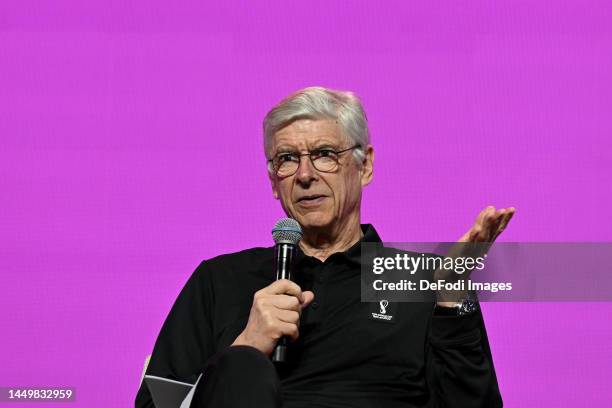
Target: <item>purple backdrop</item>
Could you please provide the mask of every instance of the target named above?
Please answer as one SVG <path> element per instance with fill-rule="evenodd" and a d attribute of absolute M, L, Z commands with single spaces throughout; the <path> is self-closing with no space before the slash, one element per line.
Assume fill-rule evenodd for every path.
<path fill-rule="evenodd" d="M 3 1 L 0 5 L 0 315 L 1 319 L 0 386 L 69 385 L 77 388 L 78 407 L 119 407 L 132 405 L 144 361 L 179 290 L 202 259 L 252 246 L 271 245 L 270 228 L 282 212 L 269 187 L 262 150 L 261 121 L 268 108 L 290 92 L 310 84 L 353 90 L 362 96 L 368 115 L 376 154 L 374 183 L 364 192 L 363 221 L 373 223 L 386 241 L 444 241 L 459 238 L 486 204 L 518 208 L 503 241 L 612 241 L 611 189 L 612 7 L 609 2 L 562 1 L 516 2 L 395 2 L 391 3 L 310 1 L 303 4 L 238 2 L 204 5 L 199 1 Z M 601 406 L 611 402 L 612 310 L 611 304 L 489 304 L 483 306 L 502 394 L 508 407 Z"/>

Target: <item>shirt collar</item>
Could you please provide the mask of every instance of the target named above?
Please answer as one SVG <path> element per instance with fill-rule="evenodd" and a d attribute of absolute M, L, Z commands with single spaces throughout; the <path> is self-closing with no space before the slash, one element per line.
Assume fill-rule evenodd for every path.
<path fill-rule="evenodd" d="M 350 263 L 361 264 L 361 255 L 362 243 L 382 243 L 382 241 L 375 229 L 371 224 L 361 224 L 360 226 L 363 233 L 362 238 L 344 252 L 337 252 L 329 256 L 326 262 L 330 261 L 333 259 L 343 259 Z M 321 262 L 315 258 L 304 254 L 298 245 L 298 255 L 296 259 L 298 263 L 308 260 Z"/>

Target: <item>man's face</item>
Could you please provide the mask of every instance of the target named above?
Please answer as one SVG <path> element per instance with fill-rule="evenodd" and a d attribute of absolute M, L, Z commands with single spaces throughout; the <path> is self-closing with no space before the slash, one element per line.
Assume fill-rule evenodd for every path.
<path fill-rule="evenodd" d="M 318 171 L 307 156 L 302 157 L 295 175 L 281 178 L 273 174 L 271 178 L 274 196 L 281 201 L 282 206 L 288 216 L 297 220 L 304 229 L 330 230 L 354 221 L 359 223 L 359 217 L 362 187 L 368 184 L 372 178 L 373 149 L 369 144 L 365 149 L 366 157 L 361 168 L 354 159 L 352 149 L 339 155 L 339 166 L 334 172 L 328 173 Z M 283 152 L 303 153 L 323 148 L 327 148 L 338 151 L 351 147 L 341 133 L 341 129 L 334 120 L 326 119 L 316 120 L 302 119 L 295 121 L 280 130 L 273 136 L 271 157 Z"/>

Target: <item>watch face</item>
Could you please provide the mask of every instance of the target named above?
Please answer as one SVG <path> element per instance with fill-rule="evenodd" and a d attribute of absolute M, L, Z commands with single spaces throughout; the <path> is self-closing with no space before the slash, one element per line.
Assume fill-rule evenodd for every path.
<path fill-rule="evenodd" d="M 462 301 L 462 303 L 458 310 L 458 315 L 463 315 L 475 312 L 478 308 L 478 307 L 477 303 L 472 301 L 468 299 Z"/>

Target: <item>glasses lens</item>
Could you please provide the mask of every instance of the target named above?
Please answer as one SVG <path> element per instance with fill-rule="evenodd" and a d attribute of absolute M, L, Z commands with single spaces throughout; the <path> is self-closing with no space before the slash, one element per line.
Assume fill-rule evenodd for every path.
<path fill-rule="evenodd" d="M 324 172 L 329 172 L 333 171 L 336 167 L 338 163 L 337 158 L 329 157 L 317 157 L 313 159 L 313 161 L 314 165 L 317 170 Z"/>
<path fill-rule="evenodd" d="M 281 155 L 276 158 L 274 165 L 277 170 L 277 174 L 282 177 L 289 176 L 295 173 L 299 165 L 299 157 L 294 155 L 286 154 L 285 155 Z"/>
<path fill-rule="evenodd" d="M 334 171 L 338 163 L 338 155 L 335 151 L 329 150 L 321 150 L 323 151 L 313 152 L 312 159 L 314 165 L 317 170 L 324 172 L 329 172 Z"/>

